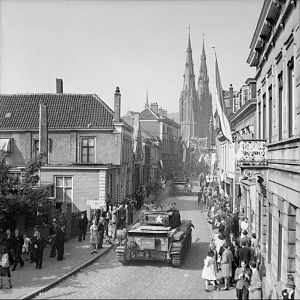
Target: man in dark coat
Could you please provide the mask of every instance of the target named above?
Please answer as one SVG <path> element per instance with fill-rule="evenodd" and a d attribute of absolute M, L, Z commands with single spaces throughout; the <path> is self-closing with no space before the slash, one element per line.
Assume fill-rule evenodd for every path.
<path fill-rule="evenodd" d="M 64 259 L 64 252 L 65 234 L 63 228 L 59 226 L 57 229 L 56 238 L 57 256 L 57 260 L 60 261 L 63 259 Z"/>
<path fill-rule="evenodd" d="M 97 248 L 97 249 L 101 249 L 103 244 L 104 234 L 105 230 L 104 223 L 104 218 L 102 217 L 99 218 L 98 228 L 99 238 L 99 242 Z"/>
<path fill-rule="evenodd" d="M 24 260 L 23 262 L 21 255 L 22 257 L 22 247 L 24 243 L 24 241 L 23 237 L 20 233 L 18 228 L 16 228 L 15 231 L 15 235 L 13 241 L 13 247 L 15 254 L 15 259 L 12 270 L 13 272 L 19 263 L 22 268 L 24 265 Z"/>
<path fill-rule="evenodd" d="M 125 220 L 126 222 L 126 213 L 125 204 L 121 204 L 123 205 L 119 208 L 119 213 L 120 229 L 122 229 L 126 226 L 125 222 L 126 224 Z"/>
<path fill-rule="evenodd" d="M 246 263 L 247 268 L 249 266 L 250 256 L 250 249 L 247 247 L 245 242 L 244 242 L 242 243 L 241 244 L 242 248 L 239 249 L 239 253 L 240 263 L 241 266 L 241 261 L 245 261 Z"/>
<path fill-rule="evenodd" d="M 78 240 L 80 243 L 82 239 L 85 240 L 86 233 L 88 221 L 86 216 L 84 212 L 83 212 L 80 217 L 78 223 L 78 231 L 79 237 L 78 235 Z"/>
<path fill-rule="evenodd" d="M 56 233 L 58 225 L 56 221 L 56 218 L 53 218 L 52 224 L 49 231 L 49 240 L 51 248 L 50 253 L 50 257 L 55 257 L 56 255 Z"/>
<path fill-rule="evenodd" d="M 227 215 L 225 222 L 225 230 L 224 235 L 225 233 L 226 238 L 228 238 L 232 232 L 233 224 L 233 216 L 229 214 L 230 215 Z"/>
<path fill-rule="evenodd" d="M 232 233 L 234 233 L 235 238 L 238 238 L 239 234 L 239 223 L 238 212 L 236 212 L 233 217 L 232 228 Z"/>
<path fill-rule="evenodd" d="M 7 249 L 9 256 L 9 261 L 12 266 L 14 262 L 13 256 L 12 254 L 14 250 L 13 247 L 14 242 L 14 238 L 11 232 L 11 230 L 9 227 L 6 231 L 6 233 L 3 239 L 3 247 L 4 245 Z"/>
<path fill-rule="evenodd" d="M 33 240 L 33 245 L 35 250 L 36 256 L 35 254 L 36 268 L 41 269 L 42 267 L 43 257 L 43 253 L 45 245 L 45 242 L 43 237 L 41 237 L 40 232 L 41 231 L 36 230 L 35 232 L 35 236 Z"/>

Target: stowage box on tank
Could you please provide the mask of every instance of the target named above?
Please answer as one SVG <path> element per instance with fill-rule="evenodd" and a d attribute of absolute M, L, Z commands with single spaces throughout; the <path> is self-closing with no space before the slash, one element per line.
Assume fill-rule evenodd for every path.
<path fill-rule="evenodd" d="M 135 260 L 153 260 L 170 262 L 175 267 L 180 267 L 186 258 L 191 248 L 192 238 L 192 225 L 191 220 L 180 220 L 180 214 L 178 210 L 174 209 L 169 211 L 159 210 L 153 210 L 146 212 L 144 212 L 139 221 L 128 230 L 127 236 L 121 245 L 116 248 L 117 256 L 118 260 L 123 264 L 127 264 Z"/>

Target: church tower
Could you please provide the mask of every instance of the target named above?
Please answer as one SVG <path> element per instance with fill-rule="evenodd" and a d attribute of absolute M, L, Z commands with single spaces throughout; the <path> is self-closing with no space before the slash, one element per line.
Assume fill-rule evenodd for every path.
<path fill-rule="evenodd" d="M 184 140 L 194 137 L 198 137 L 200 133 L 201 129 L 199 109 L 199 103 L 197 99 L 197 94 L 195 84 L 194 66 L 193 62 L 190 35 L 189 31 L 188 42 L 188 46 L 186 50 L 186 62 L 185 67 L 183 87 L 180 97 L 179 102 L 179 110 L 181 130 L 181 135 Z"/>
<path fill-rule="evenodd" d="M 207 71 L 206 58 L 204 43 L 204 39 L 203 38 L 203 43 L 201 59 L 199 75 L 198 80 L 198 88 L 197 93 L 199 104 L 201 116 L 201 128 L 200 135 L 197 137 L 205 138 L 203 137 L 208 137 L 210 136 L 209 125 L 210 119 L 212 116 L 212 98 L 211 94 L 209 90 L 209 79 Z"/>

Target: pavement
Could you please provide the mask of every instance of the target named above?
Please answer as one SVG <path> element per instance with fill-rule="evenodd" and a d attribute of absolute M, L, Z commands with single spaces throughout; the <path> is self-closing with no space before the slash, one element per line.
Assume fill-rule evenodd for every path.
<path fill-rule="evenodd" d="M 30 299 L 50 289 L 67 278 L 73 275 L 94 262 L 110 250 L 114 246 L 104 242 L 103 247 L 98 253 L 90 254 L 89 234 L 88 233 L 85 240 L 79 243 L 78 236 L 73 237 L 72 239 L 65 243 L 64 252 L 64 260 L 58 262 L 56 258 L 49 258 L 50 248 L 49 246 L 45 248 L 44 252 L 42 269 L 36 269 L 35 264 L 25 260 L 25 264 L 22 269 L 19 265 L 15 271 L 11 272 L 13 289 L 6 289 L 7 283 L 7 278 L 3 278 L 4 289 L 0 289 L 0 299 Z M 159 194 L 157 195 L 150 195 L 145 201 L 145 203 L 150 203 L 152 199 L 155 201 Z M 140 213 L 140 210 L 134 212 L 133 224 L 137 221 Z"/>

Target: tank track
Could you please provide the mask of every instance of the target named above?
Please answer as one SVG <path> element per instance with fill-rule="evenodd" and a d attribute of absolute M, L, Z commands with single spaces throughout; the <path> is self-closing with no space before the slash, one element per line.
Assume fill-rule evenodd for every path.
<path fill-rule="evenodd" d="M 172 258 L 172 266 L 175 267 L 181 267 L 182 263 L 182 255 L 180 254 L 173 254 L 171 258 Z"/>
<path fill-rule="evenodd" d="M 124 265 L 128 265 L 128 261 L 125 260 L 125 252 L 123 251 L 118 251 L 117 253 L 117 257 L 118 261 L 122 263 Z"/>
<path fill-rule="evenodd" d="M 181 267 L 183 263 L 191 249 L 192 239 L 192 237 L 190 233 L 189 235 L 184 242 L 181 253 L 179 254 L 173 254 L 171 257 L 171 262 L 173 267 Z"/>

